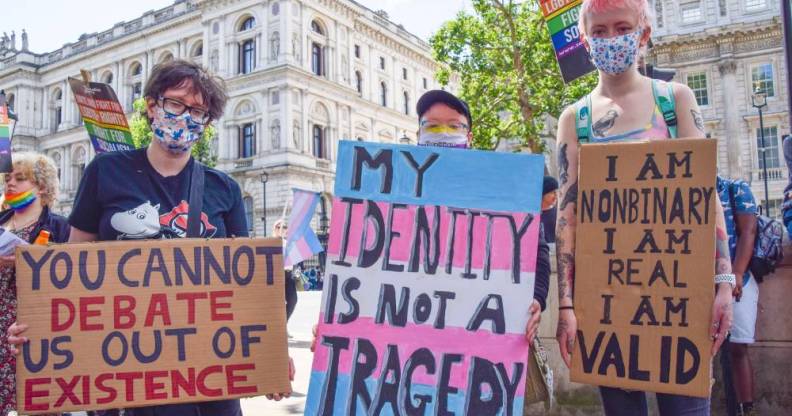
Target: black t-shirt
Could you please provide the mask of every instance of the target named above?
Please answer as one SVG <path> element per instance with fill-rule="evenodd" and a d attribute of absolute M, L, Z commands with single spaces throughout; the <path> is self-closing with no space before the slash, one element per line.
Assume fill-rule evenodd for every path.
<path fill-rule="evenodd" d="M 181 172 L 175 176 L 163 177 L 151 165 L 144 149 L 100 154 L 88 165 L 77 192 L 69 222 L 74 227 L 83 231 L 97 234 L 100 241 L 116 240 L 170 238 L 186 236 L 191 170 L 194 162 L 192 158 Z M 226 174 L 202 165 L 205 171 L 205 183 L 203 199 L 201 234 L 203 238 L 243 237 L 249 235 L 239 185 Z"/>
<path fill-rule="evenodd" d="M 97 155 L 87 167 L 77 192 L 69 222 L 74 227 L 86 232 L 98 234 L 98 240 L 174 238 L 186 236 L 191 169 L 194 163 L 193 158 L 177 176 L 163 177 L 149 163 L 145 148 L 128 151 L 112 152 Z M 205 172 L 205 183 L 203 199 L 201 234 L 206 238 L 240 237 L 249 236 L 239 185 L 226 174 L 202 165 Z M 151 406 L 133 409 L 129 414 L 144 416 L 195 416 L 204 415 L 241 416 L 239 400 L 221 400 L 210 402 Z"/>

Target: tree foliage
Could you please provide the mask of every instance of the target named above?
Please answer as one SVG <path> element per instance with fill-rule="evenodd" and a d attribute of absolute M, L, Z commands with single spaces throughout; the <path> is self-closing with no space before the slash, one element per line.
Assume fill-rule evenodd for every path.
<path fill-rule="evenodd" d="M 140 148 L 148 146 L 153 138 L 153 134 L 150 127 L 145 111 L 146 107 L 146 102 L 144 98 L 139 98 L 133 103 L 134 111 L 133 115 L 130 121 L 130 129 L 135 147 Z M 216 140 L 216 129 L 211 125 L 207 125 L 200 140 L 196 142 L 191 151 L 193 157 L 197 160 L 210 167 L 214 167 L 217 162 L 217 157 L 211 150 L 213 141 Z"/>
<path fill-rule="evenodd" d="M 514 138 L 519 140 L 520 145 L 536 153 L 545 150 L 539 134 L 544 130 L 546 114 L 558 118 L 564 108 L 591 90 L 596 85 L 596 77 L 590 74 L 565 86 L 558 67 L 551 39 L 536 0 L 518 2 L 511 0 L 473 0 L 474 13 L 460 12 L 454 20 L 446 22 L 430 40 L 436 58 L 444 67 L 435 75 L 442 84 L 447 85 L 453 72 L 461 77 L 460 97 L 469 104 L 473 118 L 474 147 L 494 150 L 502 139 Z"/>

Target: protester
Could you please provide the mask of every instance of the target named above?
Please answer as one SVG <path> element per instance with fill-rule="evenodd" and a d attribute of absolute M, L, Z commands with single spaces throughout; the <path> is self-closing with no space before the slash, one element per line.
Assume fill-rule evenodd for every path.
<path fill-rule="evenodd" d="M 465 102 L 449 92 L 442 90 L 432 90 L 423 94 L 419 99 L 416 106 L 419 122 L 418 144 L 426 146 L 442 146 L 447 147 L 470 148 L 473 140 L 472 127 L 472 117 L 468 106 Z M 526 331 L 527 340 L 533 340 L 541 319 L 541 312 L 545 309 L 549 283 L 550 268 L 549 257 L 549 248 L 545 239 L 542 227 L 540 228 L 533 300 L 529 308 L 531 314 Z"/>
<path fill-rule="evenodd" d="M 737 416 L 754 415 L 753 404 L 753 372 L 747 346 L 754 342 L 759 293 L 758 283 L 752 276 L 748 268 L 753 252 L 756 235 L 757 219 L 757 206 L 749 185 L 743 181 L 727 179 L 717 176 L 717 189 L 720 201 L 725 213 L 726 226 L 729 238 L 729 247 L 732 260 L 732 269 L 736 276 L 735 296 L 737 301 L 733 308 L 734 321 L 729 339 L 728 351 L 730 356 L 733 383 L 736 396 L 736 412 Z"/>
<path fill-rule="evenodd" d="M 555 228 L 557 216 L 557 209 L 556 211 L 558 188 L 558 182 L 553 176 L 544 176 L 543 189 L 541 218 L 544 232 L 545 238 L 548 243 L 555 243 Z"/>
<path fill-rule="evenodd" d="M 284 269 L 285 281 L 285 290 L 287 314 L 287 321 L 295 310 L 298 299 L 297 294 L 296 284 L 294 280 L 291 268 Z M 273 236 L 282 239 L 285 247 L 285 242 L 286 240 L 288 227 L 285 219 L 282 218 L 277 220 L 273 226 Z"/>
<path fill-rule="evenodd" d="M 579 141 L 608 142 L 677 137 L 705 137 L 704 125 L 692 91 L 684 85 L 653 80 L 640 74 L 635 63 L 640 51 L 644 49 L 651 36 L 652 7 L 646 0 L 584 0 L 581 7 L 579 25 L 581 40 L 589 52 L 598 71 L 598 84 L 591 93 L 564 111 L 559 119 L 558 140 L 560 203 L 556 237 L 559 286 L 559 316 L 557 336 L 563 361 L 569 366 L 577 332 L 577 324 L 573 303 L 574 282 L 576 277 L 574 248 L 576 224 L 577 192 L 578 168 Z M 712 308 L 713 321 L 708 325 L 713 342 L 711 353 L 716 353 L 731 326 L 732 293 L 734 285 L 722 207 L 717 205 L 716 281 L 717 291 Z M 599 387 L 605 415 L 647 415 L 648 409 L 645 392 Z M 708 415 L 710 406 L 709 399 L 667 394 L 657 394 L 660 415 Z M 656 102 L 658 96 L 671 96 L 672 111 L 663 113 Z"/>
<path fill-rule="evenodd" d="M 145 87 L 146 111 L 154 137 L 147 148 L 99 154 L 87 167 L 78 189 L 69 223 L 71 227 L 70 243 L 127 239 L 147 239 L 185 237 L 190 226 L 179 220 L 190 213 L 191 183 L 199 183 L 200 169 L 204 177 L 204 187 L 197 189 L 196 207 L 201 205 L 198 235 L 205 238 L 244 237 L 248 235 L 246 220 L 240 189 L 237 183 L 224 173 L 197 163 L 191 156 L 191 148 L 201 137 L 207 125 L 221 116 L 227 99 L 222 81 L 193 62 L 176 60 L 155 66 Z M 195 403 L 148 406 L 125 410 L 127 416 L 197 416 L 204 415 L 237 416 L 242 414 L 239 399 Z M 17 344 L 28 341 L 20 335 L 26 325 L 16 324 L 9 329 L 9 342 Z M 268 396 L 277 400 L 290 394 L 285 393 Z M 293 365 L 290 359 L 289 376 L 293 380 Z"/>
<path fill-rule="evenodd" d="M 39 242 L 50 242 L 59 243 L 67 241 L 69 237 L 69 228 L 66 218 L 51 212 L 50 207 L 56 202 L 59 185 L 56 166 L 50 158 L 36 153 L 21 152 L 12 154 L 12 171 L 3 175 L 4 185 L 4 201 L 10 208 L 0 213 L 0 223 L 5 233 L 10 232 L 20 239 L 32 244 L 39 238 Z M 15 370 L 16 359 L 8 343 L 6 332 L 16 319 L 17 301 L 16 290 L 15 257 L 13 253 L 2 253 L 7 255 L 0 256 L 0 415 L 4 416 L 16 408 Z"/>
<path fill-rule="evenodd" d="M 788 183 L 784 191 L 784 202 L 782 206 L 782 216 L 785 227 L 786 226 L 789 238 L 792 239 L 792 135 L 788 135 L 784 138 L 783 145 L 783 153 L 788 169 Z"/>

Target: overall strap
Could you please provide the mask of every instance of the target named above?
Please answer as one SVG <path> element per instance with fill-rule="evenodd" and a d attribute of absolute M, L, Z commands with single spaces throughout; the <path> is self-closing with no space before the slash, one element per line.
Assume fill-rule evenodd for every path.
<path fill-rule="evenodd" d="M 665 121 L 669 134 L 671 138 L 678 138 L 677 123 L 677 118 L 675 108 L 675 104 L 673 88 L 671 83 L 666 83 L 666 88 L 661 88 L 658 80 L 652 79 L 652 87 L 656 105 L 660 110 Z"/>
<path fill-rule="evenodd" d="M 585 99 L 580 101 L 576 106 L 576 130 L 579 143 L 587 143 L 590 141 L 591 127 L 591 102 L 590 95 L 587 95 Z"/>
<path fill-rule="evenodd" d="M 204 166 L 197 160 L 193 160 L 190 184 L 189 197 L 189 203 L 187 227 L 187 238 L 201 238 L 202 210 L 205 178 L 204 177 Z"/>

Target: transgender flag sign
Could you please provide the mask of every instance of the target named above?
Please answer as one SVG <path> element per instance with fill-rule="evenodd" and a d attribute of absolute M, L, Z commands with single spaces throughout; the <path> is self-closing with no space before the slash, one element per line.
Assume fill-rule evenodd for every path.
<path fill-rule="evenodd" d="M 317 340 L 305 415 L 522 415 L 528 347 L 524 334 L 533 293 L 544 160 L 542 156 L 431 147 L 422 147 L 343 141 L 339 148 L 327 266 Z"/>

